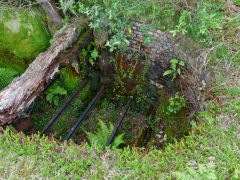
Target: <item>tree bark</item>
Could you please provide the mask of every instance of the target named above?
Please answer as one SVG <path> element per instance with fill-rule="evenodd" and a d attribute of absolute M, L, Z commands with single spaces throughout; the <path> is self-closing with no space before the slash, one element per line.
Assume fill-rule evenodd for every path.
<path fill-rule="evenodd" d="M 54 3 L 51 2 L 51 0 L 37 0 L 43 8 L 47 14 L 50 19 L 51 19 L 54 24 L 59 25 L 61 26 L 62 24 L 62 22 L 60 14 L 57 9 L 57 8 Z"/>
<path fill-rule="evenodd" d="M 20 77 L 16 78 L 13 82 L 0 92 L 0 125 L 9 124 L 18 116 L 22 115 L 25 108 L 29 106 L 40 93 L 44 88 L 44 84 L 51 79 L 58 70 L 62 57 L 66 57 L 62 55 L 68 53 L 74 54 L 75 53 L 79 53 L 79 48 L 82 49 L 89 43 L 87 35 L 85 38 L 80 37 L 82 42 L 76 41 L 77 36 L 81 35 L 83 31 L 86 31 L 86 29 L 81 27 L 86 27 L 86 23 L 77 26 L 76 24 L 66 25 L 55 34 L 53 42 L 51 46 L 44 52 L 39 54 L 37 57 L 30 65 L 27 69 Z M 70 60 L 66 60 L 66 58 L 63 58 L 65 63 L 71 63 Z M 60 53 L 67 49 L 68 52 Z M 90 37 L 91 35 L 90 30 L 88 34 Z M 82 32 L 77 32 L 80 30 Z"/>

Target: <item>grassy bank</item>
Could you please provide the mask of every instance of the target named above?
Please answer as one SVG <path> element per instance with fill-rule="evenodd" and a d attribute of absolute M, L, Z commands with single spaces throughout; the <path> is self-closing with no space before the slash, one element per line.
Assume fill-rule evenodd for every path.
<path fill-rule="evenodd" d="M 194 124 L 190 135 L 186 137 L 179 142 L 167 145 L 164 150 L 150 149 L 131 149 L 129 148 L 114 150 L 107 149 L 105 152 L 98 148 L 91 147 L 86 143 L 77 146 L 71 143 L 69 145 L 60 143 L 56 141 L 35 135 L 31 137 L 27 137 L 21 134 L 16 134 L 7 130 L 0 136 L 0 176 L 5 179 L 23 179 L 38 178 L 68 179 L 85 178 L 98 179 L 103 177 L 114 178 L 171 178 L 178 177 L 178 179 L 238 179 L 240 175 L 240 120 L 239 95 L 233 98 L 233 94 L 239 94 L 240 89 L 238 87 L 234 88 L 235 83 L 231 84 L 232 88 L 219 87 L 214 94 L 217 94 L 208 105 L 208 111 L 201 112 L 199 116 L 200 125 Z"/>

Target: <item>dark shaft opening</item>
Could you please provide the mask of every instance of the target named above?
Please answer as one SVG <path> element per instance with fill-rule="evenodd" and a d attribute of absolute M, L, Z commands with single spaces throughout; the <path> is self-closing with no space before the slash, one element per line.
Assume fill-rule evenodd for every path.
<path fill-rule="evenodd" d="M 112 142 L 112 141 L 116 134 L 119 127 L 120 127 L 121 123 L 123 120 L 126 114 L 128 109 L 129 109 L 130 103 L 131 103 L 133 99 L 133 95 L 132 97 L 131 95 L 126 106 L 125 107 L 123 112 L 121 116 L 120 116 L 118 121 L 112 133 L 105 146 L 109 146 Z"/>
<path fill-rule="evenodd" d="M 92 100 L 81 116 L 77 121 L 77 122 L 68 134 L 63 141 L 68 140 L 74 135 L 76 131 L 86 118 L 88 114 L 92 109 L 96 103 L 98 99 L 99 99 L 102 94 L 104 90 L 104 86 L 102 86 L 100 90 L 99 90 L 97 94 Z"/>
<path fill-rule="evenodd" d="M 53 118 L 49 122 L 45 128 L 42 132 L 41 135 L 42 135 L 48 132 L 51 127 L 58 119 L 63 112 L 70 104 L 76 97 L 86 85 L 89 82 L 86 80 L 84 80 L 79 87 L 71 96 L 67 101 L 58 111 Z"/>

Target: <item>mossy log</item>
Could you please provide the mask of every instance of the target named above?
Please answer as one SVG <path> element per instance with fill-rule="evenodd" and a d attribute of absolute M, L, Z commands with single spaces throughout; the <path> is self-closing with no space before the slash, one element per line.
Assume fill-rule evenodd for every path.
<path fill-rule="evenodd" d="M 86 21 L 82 20 L 81 23 L 72 23 L 65 26 L 61 29 L 57 31 L 54 37 L 52 45 L 44 52 L 39 54 L 36 59 L 32 62 L 25 72 L 19 77 L 13 80 L 14 81 L 0 92 L 0 125 L 10 124 L 16 117 L 23 115 L 23 111 L 29 106 L 40 93 L 44 88 L 44 84 L 49 81 L 58 70 L 60 63 L 65 65 L 71 63 L 72 59 L 65 59 L 72 56 L 65 56 L 69 53 L 75 56 L 74 53 L 79 53 L 81 49 L 85 48 L 91 39 L 92 32 L 86 30 L 87 26 Z M 78 40 L 80 37 L 81 41 Z"/>

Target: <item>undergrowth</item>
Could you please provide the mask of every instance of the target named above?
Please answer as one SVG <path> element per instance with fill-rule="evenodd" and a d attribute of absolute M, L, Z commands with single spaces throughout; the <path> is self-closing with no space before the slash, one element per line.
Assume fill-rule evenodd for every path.
<path fill-rule="evenodd" d="M 214 105 L 214 101 L 210 107 L 209 111 L 202 112 L 199 117 L 202 125 L 192 124 L 192 130 L 189 135 L 180 141 L 173 144 L 168 144 L 163 150 L 139 148 L 141 149 L 127 147 L 123 149 L 111 150 L 107 148 L 105 152 L 96 147 L 92 147 L 85 143 L 78 145 L 74 145 L 71 141 L 69 145 L 60 143 L 55 140 L 44 137 L 40 138 L 39 135 L 35 135 L 27 137 L 22 134 L 15 134 L 6 130 L 0 137 L 0 173 L 3 178 L 63 178 L 106 178 L 163 178 L 165 179 L 177 177 L 177 179 L 238 179 L 240 176 L 240 168 L 239 163 L 240 155 L 239 146 L 240 148 L 239 129 L 239 114 L 233 118 L 228 116 L 227 106 Z M 231 108 L 235 113 L 239 112 L 239 108 L 235 106 Z M 214 108 L 221 112 L 217 114 Z M 213 108 L 214 113 L 211 112 Z"/>

